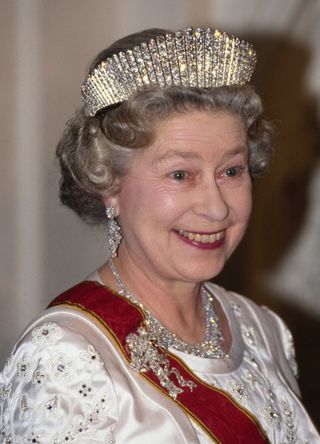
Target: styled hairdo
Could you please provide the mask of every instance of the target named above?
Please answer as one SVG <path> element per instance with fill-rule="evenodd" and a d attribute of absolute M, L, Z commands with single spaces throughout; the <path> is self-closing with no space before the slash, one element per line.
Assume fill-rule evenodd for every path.
<path fill-rule="evenodd" d="M 268 165 L 272 152 L 274 137 L 274 126 L 264 118 L 261 100 L 251 86 L 225 86 L 209 89 L 194 87 L 171 87 L 162 89 L 155 87 L 140 91 L 122 103 L 106 108 L 91 118 L 83 107 L 68 123 L 58 145 L 56 154 L 59 161 L 61 170 L 60 193 L 61 202 L 73 210 L 87 222 L 97 224 L 105 222 L 105 211 L 102 198 L 117 192 L 115 178 L 123 176 L 128 173 L 136 148 L 146 148 L 153 140 L 159 123 L 177 113 L 186 113 L 194 110 L 209 111 L 226 111 L 239 116 L 243 119 L 247 133 L 249 152 L 249 169 L 253 178 L 262 174 Z M 166 31 L 157 29 L 134 34 L 118 41 L 97 56 L 91 67 L 90 72 L 104 59 L 121 50 L 129 49 L 141 42 Z"/>

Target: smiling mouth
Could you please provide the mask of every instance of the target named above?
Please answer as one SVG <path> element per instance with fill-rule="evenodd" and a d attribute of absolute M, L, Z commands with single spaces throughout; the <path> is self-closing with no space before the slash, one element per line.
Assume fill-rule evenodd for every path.
<path fill-rule="evenodd" d="M 222 231 L 210 234 L 206 234 L 191 232 L 180 229 L 176 231 L 182 236 L 191 241 L 194 241 L 199 243 L 208 244 L 213 244 L 224 237 L 224 231 Z"/>

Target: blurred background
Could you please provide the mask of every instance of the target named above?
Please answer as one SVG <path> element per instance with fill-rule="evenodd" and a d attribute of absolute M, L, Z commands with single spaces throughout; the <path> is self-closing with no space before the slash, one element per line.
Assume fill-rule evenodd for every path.
<path fill-rule="evenodd" d="M 254 42 L 258 52 L 258 66 L 254 81 L 265 102 L 266 113 L 277 125 L 279 132 L 276 154 L 270 172 L 256 182 L 254 192 L 255 206 L 249 231 L 241 246 L 219 280 L 222 285 L 245 294 L 261 304 L 268 305 L 282 316 L 294 334 L 300 371 L 300 383 L 305 403 L 315 422 L 320 426 L 320 296 L 320 163 L 319 159 L 320 133 L 320 0 L 23 0 L 0 0 L 1 81 L 0 134 L 0 252 L 0 365 L 4 362 L 17 336 L 31 318 L 41 311 L 55 295 L 82 279 L 106 259 L 106 243 L 103 231 L 86 226 L 58 202 L 58 178 L 54 157 L 55 146 L 67 120 L 81 104 L 80 87 L 89 63 L 98 52 L 118 38 L 144 28 L 159 27 L 175 30 L 190 25 L 218 28 Z"/>

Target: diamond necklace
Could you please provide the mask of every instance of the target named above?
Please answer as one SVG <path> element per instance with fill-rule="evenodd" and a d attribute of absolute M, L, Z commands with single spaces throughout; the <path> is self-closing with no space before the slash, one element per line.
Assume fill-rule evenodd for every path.
<path fill-rule="evenodd" d="M 202 343 L 192 344 L 182 339 L 162 325 L 160 321 L 153 316 L 148 309 L 143 306 L 136 298 L 125 286 L 113 262 L 112 258 L 110 258 L 108 264 L 116 282 L 118 293 L 140 308 L 145 314 L 147 328 L 152 335 L 157 338 L 158 345 L 167 350 L 170 348 L 192 355 L 207 358 L 223 359 L 226 355 L 223 346 L 224 338 L 219 325 L 219 319 L 213 308 L 213 297 L 204 285 L 201 286 L 201 296 L 202 302 L 205 312 L 205 339 Z"/>

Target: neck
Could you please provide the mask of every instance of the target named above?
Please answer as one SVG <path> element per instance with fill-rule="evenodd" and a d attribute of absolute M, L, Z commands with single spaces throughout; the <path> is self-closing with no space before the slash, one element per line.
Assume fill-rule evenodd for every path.
<path fill-rule="evenodd" d="M 135 262 L 127 258 L 125 261 L 122 254 L 121 256 L 113 260 L 115 266 L 126 289 L 132 293 L 135 299 L 141 303 L 164 325 L 170 330 L 185 340 L 192 342 L 200 342 L 204 339 L 205 323 L 205 317 L 200 296 L 200 283 L 195 283 L 181 282 L 160 280 L 155 276 L 150 273 L 146 274 L 142 267 L 138 267 Z M 107 263 L 99 271 L 102 279 L 105 284 L 119 292 L 118 286 Z"/>

